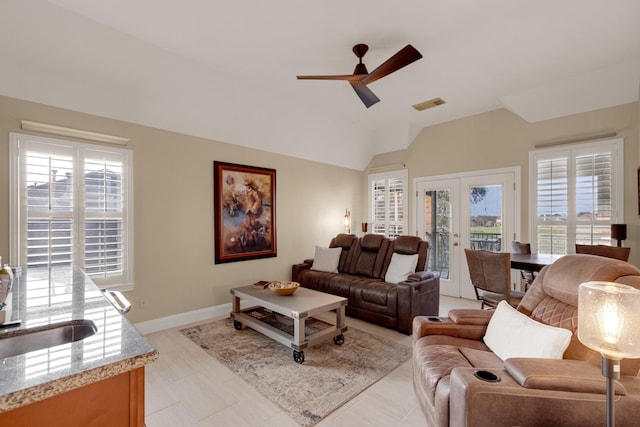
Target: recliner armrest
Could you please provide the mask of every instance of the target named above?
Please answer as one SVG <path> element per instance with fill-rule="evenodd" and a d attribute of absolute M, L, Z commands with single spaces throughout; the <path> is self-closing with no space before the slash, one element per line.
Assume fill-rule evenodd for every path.
<path fill-rule="evenodd" d="M 312 261 L 311 263 L 307 263 L 305 259 L 305 262 L 300 264 L 294 264 L 292 267 L 292 281 L 298 281 L 298 279 L 300 272 L 310 269 L 312 265 Z"/>
<path fill-rule="evenodd" d="M 493 310 L 469 309 L 453 309 L 448 312 L 448 315 L 452 322 L 461 325 L 480 325 L 487 326 L 494 312 Z"/>
<path fill-rule="evenodd" d="M 515 426 L 596 425 L 593 419 L 604 420 L 605 404 L 593 405 L 596 401 L 603 402 L 604 396 L 597 393 L 574 392 L 561 390 L 530 388 L 523 387 L 509 373 L 506 369 L 486 369 L 500 378 L 497 382 L 486 381 L 476 377 L 475 373 L 481 369 L 456 367 L 451 372 L 449 384 L 449 426 Z M 627 409 L 630 414 L 621 424 L 632 425 L 637 423 L 628 421 L 637 415 Z M 565 362 L 568 360 L 553 360 L 547 359 L 540 362 L 544 364 L 552 362 L 552 364 Z M 623 399 L 629 399 L 631 396 L 618 396 L 616 401 L 618 407 Z M 562 413 L 562 418 L 557 417 Z"/>
<path fill-rule="evenodd" d="M 493 310 L 469 309 L 455 309 L 448 312 L 448 317 L 435 318 L 426 316 L 418 316 L 413 321 L 413 341 L 428 335 L 445 335 L 460 338 L 478 340 L 482 340 L 485 334 L 490 319 L 493 314 Z"/>
<path fill-rule="evenodd" d="M 454 323 L 451 319 L 447 318 L 427 316 L 416 316 L 413 320 L 413 332 L 412 336 L 414 342 L 423 337 L 430 335 L 442 335 L 459 338 L 481 341 L 486 331 L 486 325 L 468 324 L 460 324 Z"/>
<path fill-rule="evenodd" d="M 409 275 L 406 281 L 409 282 L 417 282 L 426 280 L 435 277 L 434 273 L 430 271 L 418 271 L 420 272 L 416 272 Z"/>
<path fill-rule="evenodd" d="M 586 362 L 577 360 L 530 358 L 511 358 L 504 361 L 504 367 L 517 383 L 526 388 L 531 389 L 606 394 L 606 381 L 599 368 Z M 623 385 L 615 381 L 615 395 L 626 395 L 627 391 Z"/>

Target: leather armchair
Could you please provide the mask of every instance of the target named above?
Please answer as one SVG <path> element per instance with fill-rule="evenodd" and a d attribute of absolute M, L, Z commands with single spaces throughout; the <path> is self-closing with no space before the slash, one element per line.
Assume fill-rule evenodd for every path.
<path fill-rule="evenodd" d="M 553 326 L 569 329 L 573 335 L 562 359 L 512 358 L 502 361 L 482 341 L 493 312 L 484 310 L 452 310 L 447 317 L 439 318 L 420 316 L 415 318 L 413 324 L 413 345 L 414 389 L 430 426 L 602 426 L 605 420 L 606 383 L 600 368 L 601 356 L 581 344 L 577 337 L 577 294 L 580 283 L 592 280 L 614 281 L 640 288 L 640 270 L 627 262 L 589 255 L 567 255 L 541 271 L 517 308 L 522 313 L 539 322 Z M 616 384 L 616 422 L 618 426 L 638 426 L 640 410 L 640 359 L 626 360 L 621 362 L 621 377 Z M 495 381 L 479 378 L 484 370 L 500 379 Z"/>

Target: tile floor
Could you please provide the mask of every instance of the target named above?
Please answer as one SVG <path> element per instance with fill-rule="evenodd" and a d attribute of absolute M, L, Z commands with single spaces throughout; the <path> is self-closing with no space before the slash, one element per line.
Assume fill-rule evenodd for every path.
<path fill-rule="evenodd" d="M 277 406 L 257 392 L 219 362 L 178 332 L 184 326 L 148 334 L 147 338 L 160 352 L 160 357 L 146 368 L 146 427 L 180 427 L 229 426 L 238 427 L 271 426 L 275 427 L 298 426 L 295 422 Z M 413 391 L 411 361 L 409 360 L 317 424 L 318 427 L 357 426 L 404 427 L 425 426 L 425 421 Z M 347 317 L 347 325 L 411 346 L 411 337 L 392 330 Z M 446 297 L 441 297 L 440 314 L 444 315 L 452 308 L 480 308 L 477 301 Z"/>

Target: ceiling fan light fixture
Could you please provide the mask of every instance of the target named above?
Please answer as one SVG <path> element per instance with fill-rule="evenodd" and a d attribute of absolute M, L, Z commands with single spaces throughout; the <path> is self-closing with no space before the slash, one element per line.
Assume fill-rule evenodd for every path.
<path fill-rule="evenodd" d="M 438 97 L 439 98 L 434 98 L 424 102 L 413 105 L 413 108 L 419 111 L 421 111 L 438 106 L 446 103 L 445 102 L 445 101 Z"/>
<path fill-rule="evenodd" d="M 367 75 L 368 73 L 368 71 L 365 65 L 361 62 L 355 66 L 353 74 L 356 75 Z"/>

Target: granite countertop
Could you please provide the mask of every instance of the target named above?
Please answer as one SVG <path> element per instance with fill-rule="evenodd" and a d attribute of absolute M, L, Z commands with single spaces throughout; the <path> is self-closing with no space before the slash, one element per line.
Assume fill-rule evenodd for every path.
<path fill-rule="evenodd" d="M 21 320 L 20 326 L 0 330 L 0 346 L 4 345 L 1 338 L 19 334 L 21 330 L 35 328 L 66 321 L 74 322 L 89 318 L 97 327 L 97 333 L 82 340 L 0 359 L 0 413 L 20 407 L 141 367 L 153 361 L 158 357 L 158 353 L 150 344 L 108 301 L 97 286 L 77 267 L 61 267 L 52 269 L 30 269 L 14 280 L 13 288 L 8 300 L 7 322 L 13 320 Z"/>

